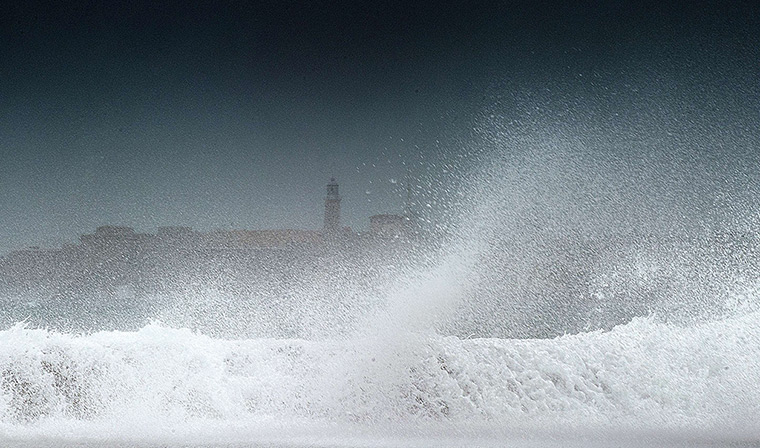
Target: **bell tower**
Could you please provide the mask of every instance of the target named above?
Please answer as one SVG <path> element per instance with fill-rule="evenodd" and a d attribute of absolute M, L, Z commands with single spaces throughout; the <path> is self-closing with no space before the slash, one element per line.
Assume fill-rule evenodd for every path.
<path fill-rule="evenodd" d="M 334 177 L 330 181 L 327 185 L 327 195 L 325 199 L 324 233 L 334 235 L 338 233 L 340 229 L 340 206 L 341 198 L 339 194 L 339 187 Z"/>

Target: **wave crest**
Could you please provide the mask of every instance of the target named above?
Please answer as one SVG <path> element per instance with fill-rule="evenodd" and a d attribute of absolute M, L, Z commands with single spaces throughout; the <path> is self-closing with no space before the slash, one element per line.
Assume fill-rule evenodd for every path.
<path fill-rule="evenodd" d="M 464 339 L 410 333 L 392 338 L 362 338 L 334 341 L 317 341 L 270 339 L 238 340 L 215 339 L 184 329 L 172 329 L 153 323 L 136 332 L 104 332 L 87 335 L 70 335 L 17 325 L 0 333 L 0 422 L 6 429 L 59 421 L 126 422 L 163 426 L 190 421 L 245 422 L 306 419 L 333 422 L 389 422 L 414 419 L 463 422 L 490 421 L 530 424 L 552 422 L 663 427 L 753 426 L 760 406 L 760 315 L 755 312 L 686 328 L 660 323 L 650 318 L 640 318 L 607 332 L 592 332 L 545 340 Z"/>

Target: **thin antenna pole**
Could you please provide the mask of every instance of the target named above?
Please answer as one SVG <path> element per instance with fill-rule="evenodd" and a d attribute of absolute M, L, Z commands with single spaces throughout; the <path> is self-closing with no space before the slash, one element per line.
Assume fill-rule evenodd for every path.
<path fill-rule="evenodd" d="M 405 184 L 406 182 L 406 197 L 404 211 L 405 216 L 410 219 L 412 214 L 411 191 L 411 176 L 409 168 L 407 166 Z"/>

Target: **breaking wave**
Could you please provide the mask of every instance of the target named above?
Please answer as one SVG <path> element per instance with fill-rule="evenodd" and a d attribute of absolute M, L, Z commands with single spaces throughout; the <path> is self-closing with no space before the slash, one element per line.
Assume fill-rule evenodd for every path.
<path fill-rule="evenodd" d="M 463 339 L 418 333 L 324 341 L 270 339 L 228 340 L 214 338 L 187 330 L 151 324 L 135 332 L 108 331 L 85 335 L 72 335 L 17 325 L 0 333 L 0 434 L 21 436 L 78 427 L 154 430 L 159 433 L 192 422 L 195 427 L 233 424 L 246 426 L 275 421 L 377 424 L 413 421 L 520 425 L 569 424 L 595 427 L 656 428 L 728 428 L 759 429 L 756 418 L 760 410 L 760 312 L 747 312 L 742 315 L 686 327 L 663 323 L 651 318 L 637 318 L 608 332 L 599 331 L 548 339 Z"/>

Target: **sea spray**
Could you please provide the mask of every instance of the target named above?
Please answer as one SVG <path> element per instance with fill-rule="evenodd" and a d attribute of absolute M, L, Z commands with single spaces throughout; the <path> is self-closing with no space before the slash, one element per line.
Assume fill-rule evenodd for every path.
<path fill-rule="evenodd" d="M 150 325 L 136 332 L 106 332 L 75 336 L 19 326 L 0 332 L 0 370 L 2 374 L 0 427 L 6 434 L 63 427 L 74 421 L 97 428 L 134 427 L 159 433 L 192 422 L 211 431 L 220 425 L 253 425 L 272 420 L 374 425 L 390 422 L 441 421 L 464 425 L 486 422 L 511 425 L 576 424 L 590 427 L 670 428 L 757 428 L 755 416 L 760 410 L 760 315 L 753 313 L 685 327 L 640 318 L 607 332 L 599 331 L 545 340 L 463 339 L 435 335 L 399 337 L 384 355 L 376 349 L 377 340 L 365 339 L 313 342 L 301 340 L 219 340 L 185 330 Z"/>

